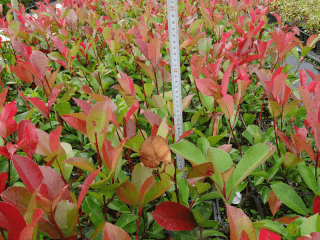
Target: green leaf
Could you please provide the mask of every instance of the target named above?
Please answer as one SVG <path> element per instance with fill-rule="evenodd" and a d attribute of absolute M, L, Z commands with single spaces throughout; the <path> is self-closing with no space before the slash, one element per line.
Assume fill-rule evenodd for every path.
<path fill-rule="evenodd" d="M 207 159 L 213 163 L 221 173 L 227 172 L 234 164 L 229 154 L 223 150 L 221 149 L 211 147 L 207 149 Z"/>
<path fill-rule="evenodd" d="M 317 186 L 315 176 L 311 169 L 308 166 L 300 164 L 299 166 L 298 164 L 298 170 L 303 179 L 309 188 L 314 192 L 318 191 L 317 190 Z"/>
<path fill-rule="evenodd" d="M 200 150 L 201 150 L 204 155 L 206 155 L 207 150 L 210 146 L 210 145 L 209 141 L 205 138 L 199 138 L 197 142 L 197 145 Z"/>
<path fill-rule="evenodd" d="M 199 212 L 195 210 L 191 210 L 195 219 L 200 227 L 207 227 L 216 229 L 220 223 L 220 222 L 212 220 L 208 220 L 203 217 Z"/>
<path fill-rule="evenodd" d="M 303 57 L 305 57 L 309 51 L 310 51 L 314 48 L 311 47 L 305 46 L 302 48 L 301 55 Z"/>
<path fill-rule="evenodd" d="M 222 139 L 226 136 L 227 132 L 227 130 L 225 130 L 222 134 L 214 136 L 211 136 L 207 138 L 209 142 L 211 147 L 213 147 Z"/>
<path fill-rule="evenodd" d="M 189 198 L 189 190 L 188 181 L 187 183 L 186 179 L 181 178 L 179 181 L 178 185 L 179 187 L 179 192 L 180 204 L 182 204 L 188 207 L 189 206 L 188 202 Z"/>
<path fill-rule="evenodd" d="M 190 28 L 190 33 L 194 36 L 203 22 L 204 22 L 204 19 L 198 19 L 196 20 L 192 23 L 192 24 Z"/>
<path fill-rule="evenodd" d="M 211 192 L 210 192 L 202 196 L 197 200 L 202 201 L 203 201 L 219 198 L 221 198 L 221 196 L 219 192 L 217 191 L 213 191 Z"/>
<path fill-rule="evenodd" d="M 271 186 L 271 187 L 277 197 L 287 206 L 298 213 L 303 215 L 307 215 L 308 211 L 303 201 L 300 196 L 296 193 L 292 187 L 284 183 L 280 182 L 277 183 L 272 185 Z"/>
<path fill-rule="evenodd" d="M 197 111 L 191 118 L 191 123 L 192 125 L 191 126 L 193 127 L 195 123 L 196 123 L 200 116 L 202 111 L 203 111 L 204 107 L 203 107 Z"/>
<path fill-rule="evenodd" d="M 320 232 L 320 217 L 318 213 L 310 217 L 305 220 L 301 227 L 301 235 L 304 236 L 309 234 L 313 232 Z"/>
<path fill-rule="evenodd" d="M 169 146 L 172 151 L 178 155 L 179 155 L 188 160 L 193 164 L 191 165 L 195 165 L 206 162 L 207 161 L 205 156 L 202 154 L 201 150 L 191 143 L 185 140 L 186 141 L 176 143 Z"/>
<path fill-rule="evenodd" d="M 70 104 L 69 102 L 61 102 L 55 105 L 55 109 L 59 114 L 60 116 L 71 113 L 71 109 Z"/>
<path fill-rule="evenodd" d="M 150 169 L 146 167 L 141 163 L 140 163 L 135 166 L 133 171 L 132 174 L 132 182 L 136 188 L 139 193 L 140 191 L 142 186 L 145 181 L 148 177 L 152 176 L 152 173 Z"/>
<path fill-rule="evenodd" d="M 292 101 L 286 104 L 286 105 L 283 111 L 282 118 L 285 119 L 285 118 L 291 111 L 291 110 L 295 108 L 300 101 L 301 100 L 295 100 L 293 101 Z"/>
<path fill-rule="evenodd" d="M 151 95 L 153 91 L 154 87 L 155 86 L 151 83 L 145 83 L 144 85 L 145 93 L 148 98 L 150 98 Z"/>
<path fill-rule="evenodd" d="M 66 237 L 70 236 L 70 235 L 75 229 L 77 225 L 78 214 L 79 216 L 77 205 L 66 200 L 63 200 L 58 203 L 55 214 L 55 219 L 58 226 L 64 235 Z"/>
<path fill-rule="evenodd" d="M 115 225 L 121 228 L 123 228 L 130 223 L 134 222 L 134 221 L 139 217 L 133 214 L 122 214 L 118 220 Z"/>
<path fill-rule="evenodd" d="M 87 135 L 89 139 L 91 144 L 96 151 L 101 151 L 102 146 L 105 136 L 106 133 L 108 129 L 109 119 L 109 103 L 106 101 L 102 101 L 104 102 L 99 102 L 94 105 L 89 112 L 86 123 L 87 133 Z M 98 149 L 97 150 L 95 143 L 96 145 L 97 143 Z"/>
<path fill-rule="evenodd" d="M 302 159 L 297 157 L 293 154 L 290 152 L 286 152 L 284 157 L 284 161 L 285 169 L 286 167 L 289 171 L 290 170 L 298 165 L 305 160 Z"/>
<path fill-rule="evenodd" d="M 256 115 L 250 114 L 244 114 L 243 119 L 244 117 L 244 120 L 247 125 L 251 125 L 254 121 L 256 117 Z"/>
<path fill-rule="evenodd" d="M 275 147 L 268 143 L 260 143 L 251 147 L 243 156 L 233 173 L 233 186 L 235 187 L 241 183 L 253 170 L 272 155 L 275 150 Z M 229 180 L 232 179 L 231 177 Z"/>
<path fill-rule="evenodd" d="M 140 205 L 143 206 L 149 202 L 163 195 L 173 184 L 173 182 L 167 179 L 164 179 L 157 183 L 153 186 L 151 188 L 146 195 L 142 204 Z"/>
<path fill-rule="evenodd" d="M 214 98 L 210 96 L 207 96 L 203 94 L 200 91 L 200 98 L 203 104 L 208 111 L 212 112 L 214 109 Z"/>
<path fill-rule="evenodd" d="M 125 142 L 124 147 L 128 148 L 136 152 L 139 152 L 140 147 L 144 141 L 143 137 L 138 135 L 134 135 L 136 136 L 132 137 Z"/>

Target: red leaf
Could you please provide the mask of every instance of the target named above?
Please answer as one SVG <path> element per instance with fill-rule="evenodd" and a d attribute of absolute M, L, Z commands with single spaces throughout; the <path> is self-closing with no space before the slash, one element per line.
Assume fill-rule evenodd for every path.
<path fill-rule="evenodd" d="M 61 145 L 60 142 L 60 138 L 62 130 L 62 126 L 60 125 L 56 130 L 52 131 L 49 135 L 50 136 L 49 141 L 50 150 L 53 152 L 54 152 L 59 149 L 60 145 Z"/>
<path fill-rule="evenodd" d="M 294 221 L 296 219 L 300 217 L 298 216 L 294 217 L 284 217 L 277 219 L 275 219 L 275 220 L 284 224 L 288 224 L 287 225 Z"/>
<path fill-rule="evenodd" d="M 6 172 L 2 172 L 0 175 L 0 195 L 5 189 L 6 185 L 6 181 L 8 178 L 8 176 Z"/>
<path fill-rule="evenodd" d="M 57 86 L 53 88 L 49 96 L 48 101 L 48 111 L 50 111 L 51 107 L 56 100 L 59 95 L 61 91 Z"/>
<path fill-rule="evenodd" d="M 218 148 L 223 150 L 228 153 L 231 149 L 232 148 L 232 144 L 225 144 L 218 147 Z"/>
<path fill-rule="evenodd" d="M 110 141 L 106 139 L 105 138 L 101 151 L 102 149 L 102 154 L 107 167 L 108 167 L 110 171 L 112 168 L 112 160 L 116 151 L 114 147 L 112 146 Z"/>
<path fill-rule="evenodd" d="M 12 205 L 8 203 L 2 202 L 0 202 L 0 226 L 8 231 L 9 239 L 10 240 L 19 240 L 19 236 L 21 231 L 27 226 L 25 220 L 17 208 Z"/>
<path fill-rule="evenodd" d="M 137 99 L 136 101 L 131 107 L 127 113 L 126 115 L 126 119 L 129 119 L 136 110 L 139 109 L 139 102 Z"/>
<path fill-rule="evenodd" d="M 178 203 L 172 202 L 164 202 L 160 204 L 159 204 L 155 210 L 152 214 L 152 215 L 157 223 L 162 227 L 170 231 L 191 231 L 195 229 L 198 225 L 190 209 Z"/>
<path fill-rule="evenodd" d="M 119 77 L 118 80 L 122 88 L 126 93 L 135 97 L 136 95 L 135 91 L 134 86 L 133 80 L 127 75 L 124 73 L 120 71 L 119 70 L 120 75 L 120 79 Z"/>
<path fill-rule="evenodd" d="M 0 155 L 5 157 L 9 159 L 11 159 L 10 153 L 8 151 L 6 147 L 7 146 L 0 146 Z"/>
<path fill-rule="evenodd" d="M 245 231 L 246 230 L 242 230 L 242 232 L 240 240 L 250 240 L 250 238 L 249 237 Z"/>
<path fill-rule="evenodd" d="M 35 125 L 29 120 L 25 120 L 20 121 L 17 131 L 18 131 L 18 135 L 20 142 L 20 146 L 22 150 L 26 153 L 28 157 L 32 159 L 34 154 L 35 154 L 39 140 Z"/>
<path fill-rule="evenodd" d="M 215 86 L 213 81 L 209 79 L 196 79 L 195 78 L 196 86 L 202 94 L 206 95 L 207 96 L 215 96 L 216 93 L 219 92 L 218 88 Z"/>
<path fill-rule="evenodd" d="M 25 156 L 13 155 L 12 157 L 12 161 L 15 168 L 21 179 L 31 194 L 39 187 L 41 183 L 44 178 L 40 169 L 38 165 L 31 159 Z"/>
<path fill-rule="evenodd" d="M 124 136 L 128 137 L 129 138 L 134 137 L 132 136 L 136 135 L 136 126 L 134 121 L 130 118 L 126 121 L 125 126 L 124 132 L 125 130 Z"/>
<path fill-rule="evenodd" d="M 35 97 L 27 97 L 28 101 L 35 107 L 36 107 L 41 114 L 47 119 L 49 119 L 48 115 L 49 113 L 49 111 L 44 101 L 41 100 Z"/>
<path fill-rule="evenodd" d="M 160 51 L 161 45 L 161 40 L 157 38 L 152 38 L 154 39 L 151 39 L 148 45 L 148 59 L 155 69 L 158 64 L 159 60 L 159 59 L 161 55 Z"/>
<path fill-rule="evenodd" d="M 296 134 L 292 134 L 293 138 L 293 139 L 296 143 L 296 145 L 301 147 L 302 147 L 304 151 L 305 150 L 308 155 L 309 156 L 311 160 L 315 161 L 315 155 L 313 150 L 309 144 L 307 142 L 300 138 L 300 136 Z M 299 145 L 298 144 L 299 142 Z"/>
<path fill-rule="evenodd" d="M 0 120 L 5 121 L 9 120 L 7 119 L 12 119 L 15 115 L 17 112 L 17 108 L 16 103 L 14 100 L 13 102 L 6 104 L 2 109 L 0 115 Z"/>
<path fill-rule="evenodd" d="M 278 130 L 276 130 L 276 132 L 281 139 L 286 145 L 289 151 L 296 155 L 296 150 L 293 145 L 289 138 L 282 132 Z"/>
<path fill-rule="evenodd" d="M 282 29 L 282 21 L 280 16 L 276 13 L 272 13 L 273 16 L 275 16 L 279 24 L 279 28 Z"/>
<path fill-rule="evenodd" d="M 192 56 L 190 66 L 191 67 L 191 71 L 193 78 L 194 79 L 198 79 L 200 76 L 202 67 L 200 66 L 203 65 L 206 59 L 205 60 L 205 56 L 204 58 L 199 58 L 199 57 L 198 53 L 196 53 Z"/>
<path fill-rule="evenodd" d="M 50 200 L 54 200 L 60 193 L 64 188 L 66 185 L 63 180 L 59 173 L 50 167 L 46 166 L 41 166 L 39 167 L 44 178 L 42 181 L 42 184 L 47 186 L 48 198 Z M 68 196 L 71 195 L 66 190 L 65 193 L 61 196 L 60 200 L 71 200 L 72 202 L 72 198 Z"/>
<path fill-rule="evenodd" d="M 42 52 L 37 50 L 33 50 L 31 55 L 30 57 L 30 61 L 33 66 L 37 71 L 41 77 L 42 79 L 45 74 L 46 69 L 49 63 L 49 60 L 46 55 Z"/>
<path fill-rule="evenodd" d="M 82 133 L 86 135 L 87 134 L 86 125 L 86 121 L 83 120 L 72 116 L 67 115 L 63 115 L 62 117 L 64 120 L 65 121 L 74 128 Z"/>
<path fill-rule="evenodd" d="M 139 39 L 136 39 L 134 40 L 135 42 L 138 46 L 143 55 L 148 59 L 149 59 L 148 54 L 148 44 L 145 42 Z"/>
<path fill-rule="evenodd" d="M 28 84 L 32 84 L 33 80 L 33 78 L 32 73 L 25 68 L 25 63 L 21 62 L 17 62 L 19 63 L 15 66 L 14 67 L 14 72 L 18 78 L 25 82 L 30 83 Z"/>
<path fill-rule="evenodd" d="M 269 197 L 268 201 L 270 209 L 273 215 L 274 217 L 275 215 L 279 209 L 282 203 L 282 201 L 276 197 L 276 196 L 273 191 L 272 189 L 270 193 L 269 192 Z"/>
<path fill-rule="evenodd" d="M 320 196 L 316 196 L 313 203 L 313 213 L 314 215 L 318 213 L 320 216 Z"/>
<path fill-rule="evenodd" d="M 281 236 L 275 233 L 270 231 L 263 228 L 262 228 L 260 233 L 259 236 L 259 240 L 281 240 Z"/>
<path fill-rule="evenodd" d="M 313 232 L 306 236 L 299 237 L 297 240 L 319 240 L 320 238 L 320 233 L 318 232 Z"/>
<path fill-rule="evenodd" d="M 64 42 L 62 42 L 60 38 L 56 36 L 50 35 L 50 38 L 55 47 L 57 47 L 57 48 L 62 55 L 64 55 L 66 47 L 65 48 Z"/>
<path fill-rule="evenodd" d="M 34 229 L 36 225 L 40 219 L 43 215 L 44 213 L 42 209 L 36 208 L 33 213 L 33 221 L 22 230 L 20 234 L 20 239 L 18 240 L 26 240 L 33 239 L 33 237 Z"/>
<path fill-rule="evenodd" d="M 157 125 L 153 125 L 151 132 L 151 136 L 156 136 L 157 133 L 159 128 Z"/>
<path fill-rule="evenodd" d="M 80 208 L 81 206 L 82 201 L 83 201 L 86 194 L 89 189 L 89 186 L 93 181 L 100 171 L 102 169 L 100 168 L 96 170 L 89 175 L 84 182 L 82 186 L 82 187 L 78 200 L 77 207 Z"/>
<path fill-rule="evenodd" d="M 221 109 L 228 119 L 229 119 L 233 116 L 234 112 L 234 100 L 232 96 L 228 94 L 225 94 L 221 99 L 217 99 L 217 103 L 218 103 Z"/>
<path fill-rule="evenodd" d="M 151 111 L 144 111 L 143 114 L 151 125 L 153 126 L 154 125 L 160 126 L 162 119 L 160 118 L 161 117 Z"/>
<path fill-rule="evenodd" d="M 74 98 L 73 98 L 74 100 L 81 109 L 85 114 L 87 116 L 88 116 L 90 109 L 91 111 L 92 106 L 87 102 L 86 101 Z"/>
<path fill-rule="evenodd" d="M 122 229 L 112 224 L 107 222 L 104 228 L 103 233 L 103 240 L 119 240 L 117 239 L 126 240 L 131 240 L 130 236 Z"/>
<path fill-rule="evenodd" d="M 188 130 L 184 132 L 180 137 L 177 142 L 178 142 L 182 139 L 191 135 L 192 133 L 193 135 L 193 130 Z"/>
<path fill-rule="evenodd" d="M 233 64 L 231 64 L 227 69 L 223 76 L 221 83 L 221 92 L 222 96 L 225 96 L 227 93 L 228 87 L 231 71 L 233 67 Z"/>
<path fill-rule="evenodd" d="M 8 92 L 8 88 L 7 88 L 0 93 L 0 107 L 3 106 L 6 100 L 6 96 Z"/>
<path fill-rule="evenodd" d="M 256 234 L 251 221 L 250 220 L 244 213 L 242 210 L 229 205 L 226 202 L 227 214 L 230 225 L 230 235 L 231 239 L 236 240 L 240 240 L 243 231 L 245 231 L 249 238 L 249 239 L 254 240 L 256 239 Z"/>

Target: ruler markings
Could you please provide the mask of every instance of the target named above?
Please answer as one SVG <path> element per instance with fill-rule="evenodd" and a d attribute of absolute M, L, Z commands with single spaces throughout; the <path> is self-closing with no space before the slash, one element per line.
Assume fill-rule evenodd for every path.
<path fill-rule="evenodd" d="M 167 3 L 168 28 L 169 34 L 170 61 L 171 69 L 171 75 L 173 99 L 174 123 L 176 125 L 175 132 L 175 140 L 177 141 L 183 133 L 182 108 L 181 85 L 180 59 L 179 40 L 178 14 L 177 0 L 168 0 Z M 179 170 L 184 168 L 185 164 L 184 160 L 181 156 L 177 155 L 177 167 Z"/>

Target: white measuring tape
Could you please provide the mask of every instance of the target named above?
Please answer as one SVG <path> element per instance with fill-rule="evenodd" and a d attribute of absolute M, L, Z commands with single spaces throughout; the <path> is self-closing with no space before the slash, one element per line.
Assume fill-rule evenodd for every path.
<path fill-rule="evenodd" d="M 178 14 L 177 0 L 167 0 L 167 12 L 168 22 L 169 40 L 171 68 L 171 76 L 172 88 L 173 100 L 174 122 L 176 126 L 175 131 L 175 140 L 177 141 L 183 133 L 183 127 L 182 108 L 181 85 L 180 57 L 179 40 Z M 178 155 L 177 156 L 177 169 L 180 170 L 185 166 L 184 158 Z"/>

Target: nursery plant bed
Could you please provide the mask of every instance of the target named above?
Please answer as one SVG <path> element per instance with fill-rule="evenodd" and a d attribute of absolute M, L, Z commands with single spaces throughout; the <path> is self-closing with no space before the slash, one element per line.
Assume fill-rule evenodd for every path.
<path fill-rule="evenodd" d="M 305 31 L 302 27 L 298 27 L 299 31 L 300 31 L 300 35 L 298 36 L 297 34 L 296 37 L 298 37 L 306 46 L 307 41 L 311 35 L 305 32 Z M 311 50 L 313 53 L 317 55 L 318 63 L 320 63 L 320 42 L 319 40 L 316 44 L 315 48 Z M 276 26 L 278 26 L 278 22 L 275 16 L 274 16 L 270 13 L 267 14 L 269 21 L 270 24 L 276 24 Z M 290 26 L 292 26 L 291 23 L 287 22 L 284 22 Z"/>

